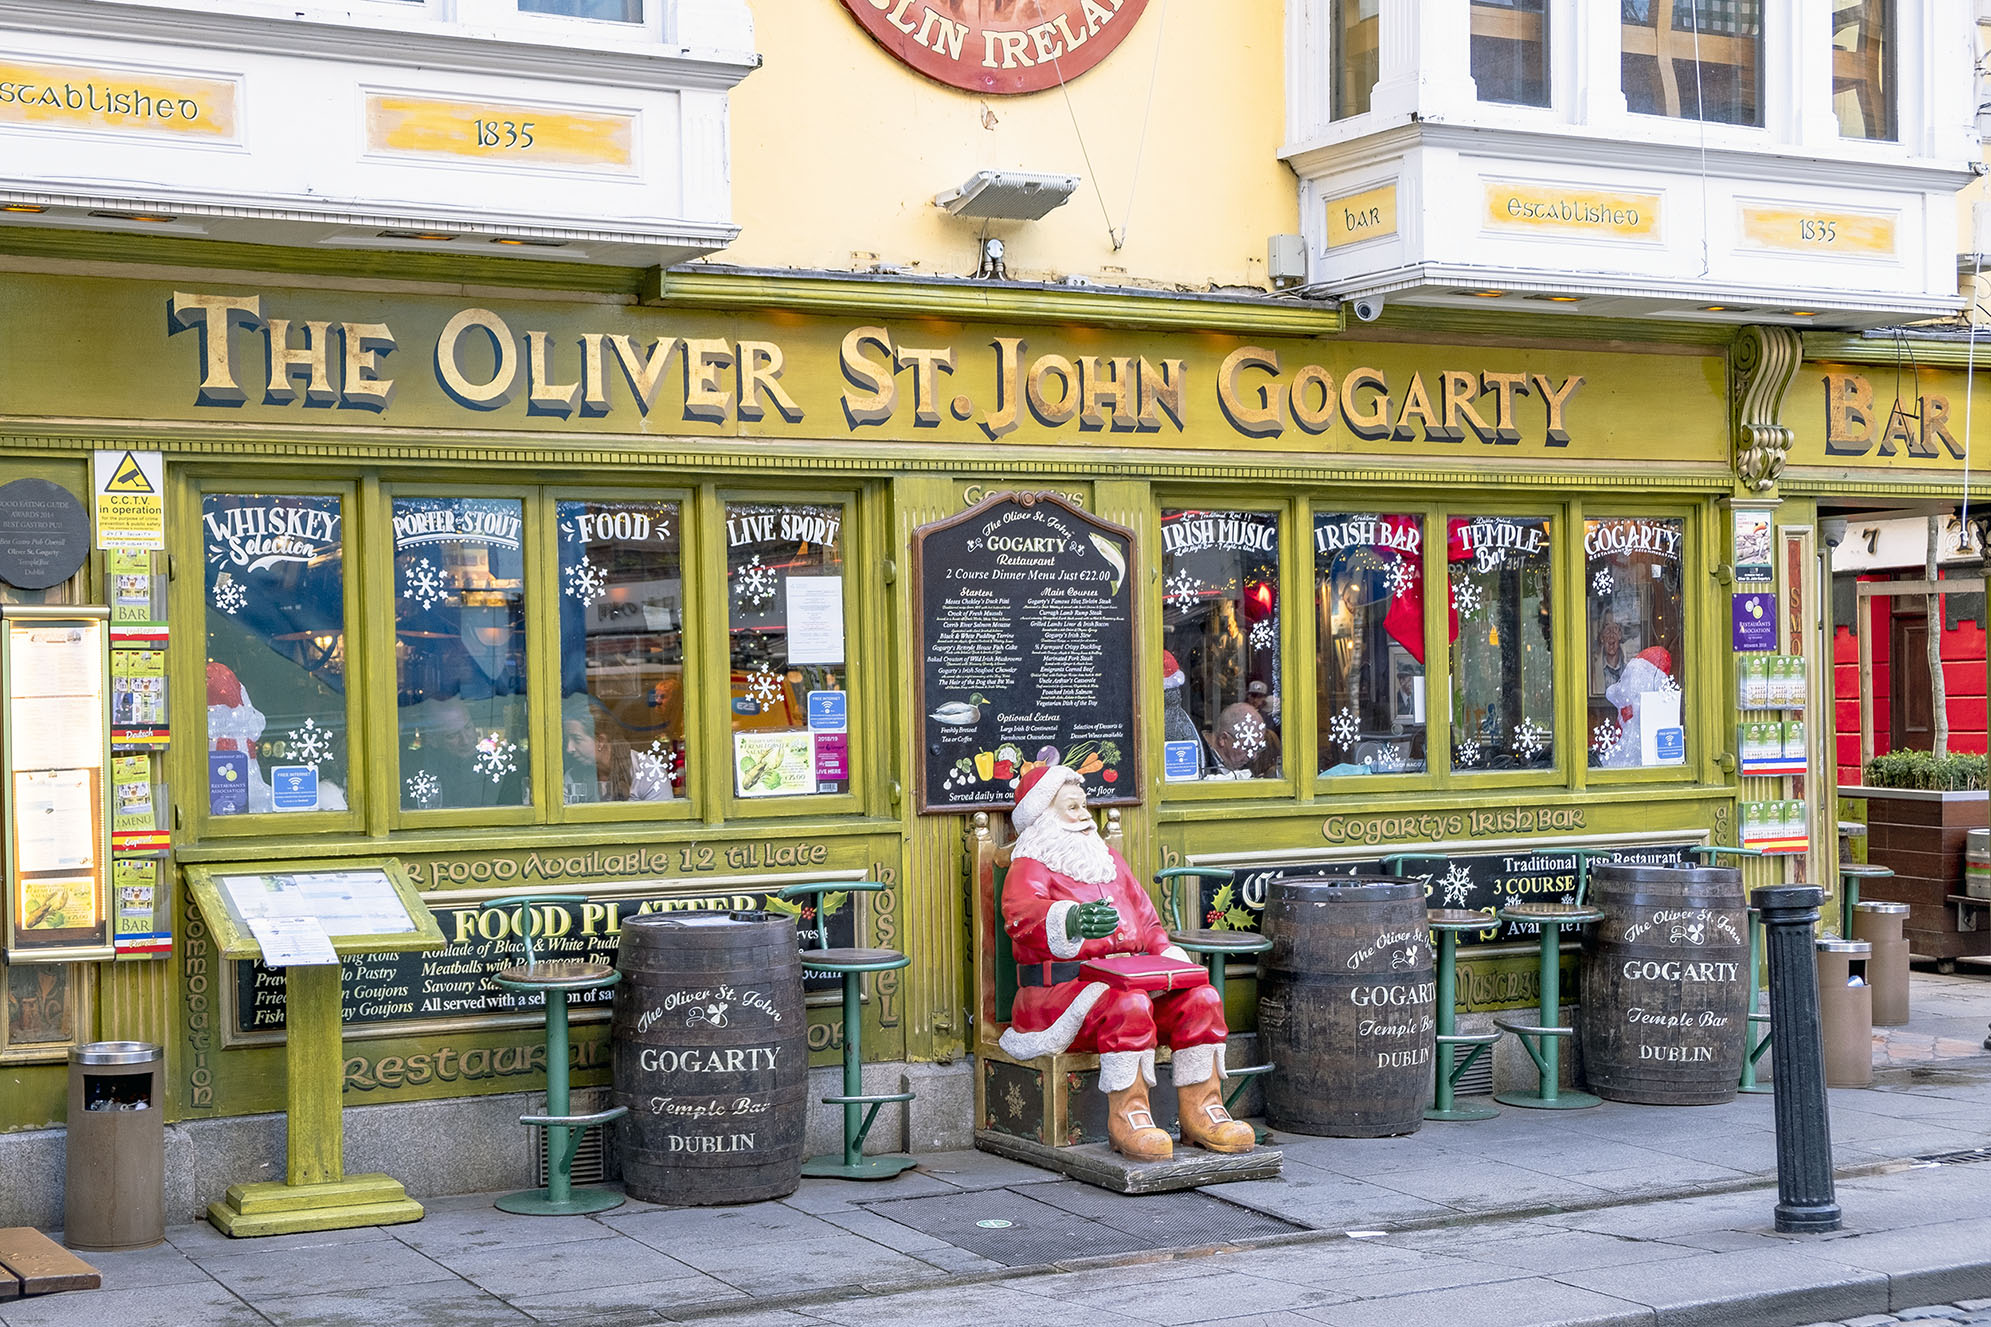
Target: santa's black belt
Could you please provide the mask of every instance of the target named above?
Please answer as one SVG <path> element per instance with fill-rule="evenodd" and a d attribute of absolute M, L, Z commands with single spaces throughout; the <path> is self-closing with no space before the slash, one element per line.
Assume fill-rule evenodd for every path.
<path fill-rule="evenodd" d="M 1066 962 L 1047 962 L 1035 964 L 1019 964 L 1017 971 L 1018 984 L 1022 987 L 1049 986 L 1078 979 L 1081 974 L 1081 964 L 1076 961 Z"/>

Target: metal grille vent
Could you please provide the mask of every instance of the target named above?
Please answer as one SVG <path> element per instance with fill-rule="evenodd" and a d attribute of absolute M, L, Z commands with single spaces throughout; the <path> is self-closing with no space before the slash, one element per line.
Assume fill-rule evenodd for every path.
<path fill-rule="evenodd" d="M 1916 1162 L 1926 1165 L 1949 1165 L 1991 1161 L 1991 1147 L 1980 1147 L 1973 1149 L 1947 1153 L 1918 1156 L 1913 1158 Z"/>
<path fill-rule="evenodd" d="M 1488 1050 L 1480 1054 L 1456 1083 L 1455 1094 L 1459 1096 L 1490 1095 L 1494 1092 L 1493 1077 L 1493 1054 Z"/>
<path fill-rule="evenodd" d="M 577 1184 L 599 1184 L 606 1180 L 605 1125 L 595 1125 L 581 1132 L 571 1170 L 572 1181 Z M 572 1090 L 569 1111 L 574 1114 L 586 1114 L 608 1108 L 608 1093 L 606 1089 Z M 542 1128 L 533 1130 L 540 1140 L 534 1156 L 534 1186 L 543 1188 L 548 1181 L 550 1131 Z M 543 1112 L 545 1108 L 543 1099 L 537 1108 Z"/>

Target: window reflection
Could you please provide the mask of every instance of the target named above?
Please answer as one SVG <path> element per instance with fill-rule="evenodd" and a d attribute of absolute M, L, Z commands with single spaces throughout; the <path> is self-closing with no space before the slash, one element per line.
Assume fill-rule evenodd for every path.
<path fill-rule="evenodd" d="M 1586 578 L 1589 647 L 1587 661 L 1590 765 L 1619 768 L 1679 765 L 1685 760 L 1682 708 L 1684 673 L 1682 571 L 1683 522 L 1677 519 L 1605 519 L 1585 521 Z"/>
<path fill-rule="evenodd" d="M 849 791 L 850 773 L 842 544 L 843 506 L 827 504 L 730 503 L 726 509 L 734 792 L 741 797 L 780 797 Z"/>
<path fill-rule="evenodd" d="M 1833 101 L 1842 137 L 1891 141 L 1897 138 L 1892 31 L 1894 15 L 1894 0 L 1835 0 L 1833 7 Z"/>
<path fill-rule="evenodd" d="M 1460 772 L 1552 769 L 1555 764 L 1555 704 L 1552 660 L 1553 622 L 1551 522 L 1546 518 L 1454 517 L 1448 522 L 1448 586 L 1454 636 L 1451 663 L 1453 765 Z"/>
<path fill-rule="evenodd" d="M 1550 105 L 1546 0 L 1473 0 L 1471 11 L 1470 61 L 1479 101 L 1540 106 Z"/>
<path fill-rule="evenodd" d="M 1317 627 L 1317 714 L 1321 773 L 1336 775 L 1409 772 L 1425 769 L 1425 684 L 1421 522 L 1415 515 L 1316 514 L 1314 529 Z"/>
<path fill-rule="evenodd" d="M 209 493 L 201 499 L 206 598 L 206 684 L 209 814 L 223 815 L 346 810 L 350 753 L 346 719 L 346 651 L 342 506 L 338 497 Z"/>
<path fill-rule="evenodd" d="M 1621 0 L 1622 87 L 1631 112 L 1733 124 L 1761 125 L 1762 14 L 1759 0 Z"/>
<path fill-rule="evenodd" d="M 1332 28 L 1334 48 L 1332 90 L 1332 118 L 1337 120 L 1368 112 L 1371 107 L 1374 86 L 1379 76 L 1380 29 L 1379 14 L 1380 0 L 1332 0 Z"/>
<path fill-rule="evenodd" d="M 395 648 L 400 724 L 401 805 L 405 809 L 518 806 L 530 803 L 522 503 L 506 499 L 396 498 L 392 504 L 395 564 Z"/>
<path fill-rule="evenodd" d="M 685 771 L 683 661 L 683 597 L 678 504 L 658 501 L 597 502 L 564 501 L 557 504 L 560 597 L 563 796 L 568 803 L 660 802 L 683 794 Z"/>
<path fill-rule="evenodd" d="M 1163 685 L 1165 769 L 1170 780 L 1272 778 L 1282 774 L 1279 588 L 1279 516 L 1269 511 L 1167 509 L 1161 513 L 1165 659 Z"/>

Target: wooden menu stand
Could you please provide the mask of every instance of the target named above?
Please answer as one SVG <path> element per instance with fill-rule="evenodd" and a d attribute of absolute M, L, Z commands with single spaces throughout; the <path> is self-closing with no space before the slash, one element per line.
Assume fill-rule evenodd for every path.
<path fill-rule="evenodd" d="M 209 1222 L 231 1237 L 252 1237 L 412 1222 L 425 1215 L 420 1203 L 408 1197 L 401 1182 L 385 1174 L 346 1175 L 343 1168 L 342 1084 L 343 1071 L 341 966 L 330 964 L 286 967 L 286 1108 L 288 1132 L 285 1180 L 232 1185 L 208 1210 Z M 230 960 L 262 958 L 262 949 L 223 883 L 241 877 L 298 877 L 363 874 L 383 878 L 406 910 L 409 926 L 400 931 L 330 936 L 337 955 L 417 951 L 444 948 L 445 939 L 400 864 L 389 859 L 336 864 L 336 871 L 260 863 L 256 868 L 188 867 L 189 890 L 213 929 L 221 956 Z"/>

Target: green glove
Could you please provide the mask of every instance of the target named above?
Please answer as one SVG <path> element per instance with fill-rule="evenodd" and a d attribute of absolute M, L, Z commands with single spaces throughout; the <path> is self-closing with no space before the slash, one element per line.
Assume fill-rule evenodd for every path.
<path fill-rule="evenodd" d="M 1103 901 L 1081 903 L 1066 914 L 1065 928 L 1068 940 L 1076 940 L 1105 938 L 1115 933 L 1119 927 L 1119 914 L 1111 903 Z"/>

